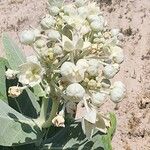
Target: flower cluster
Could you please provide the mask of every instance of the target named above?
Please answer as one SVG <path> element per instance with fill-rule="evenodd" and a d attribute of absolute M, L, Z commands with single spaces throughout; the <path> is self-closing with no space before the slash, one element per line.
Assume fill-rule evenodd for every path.
<path fill-rule="evenodd" d="M 124 58 L 123 50 L 120 46 L 120 41 L 123 37 L 119 30 L 120 29 L 109 29 L 106 20 L 95 2 L 89 2 L 86 0 L 77 0 L 74 2 L 69 4 L 62 1 L 54 1 L 50 2 L 49 13 L 44 16 L 40 22 L 40 25 L 37 29 L 33 28 L 23 31 L 20 35 L 20 39 L 21 43 L 32 46 L 35 50 L 37 59 L 27 59 L 27 62 L 21 65 L 18 70 L 18 74 L 19 82 L 26 86 L 35 86 L 36 84 L 40 84 L 44 87 L 48 86 L 50 88 L 49 93 L 51 98 L 54 98 L 64 104 L 68 114 L 70 112 L 73 116 L 76 112 L 76 105 L 82 102 L 86 108 L 86 112 L 84 116 L 82 116 L 82 126 L 83 130 L 88 137 L 91 137 L 94 129 L 98 129 L 102 132 L 106 133 L 109 126 L 110 126 L 109 119 L 98 112 L 99 107 L 105 103 L 109 96 L 112 101 L 116 103 L 120 102 L 125 96 L 125 92 L 126 92 L 124 84 L 119 80 L 112 85 L 110 80 L 119 72 L 121 63 L 123 62 Z M 58 126 L 64 126 L 64 115 L 59 115 L 51 121 Z M 16 71 L 12 71 L 8 70 L 6 74 L 8 78 L 14 78 L 16 75 Z M 91 127 L 90 133 L 87 133 L 87 126 Z"/>

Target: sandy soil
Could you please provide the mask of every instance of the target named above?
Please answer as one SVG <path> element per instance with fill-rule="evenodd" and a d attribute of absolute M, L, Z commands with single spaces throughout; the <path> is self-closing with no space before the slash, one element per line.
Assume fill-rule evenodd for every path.
<path fill-rule="evenodd" d="M 123 45 L 124 50 L 125 54 L 125 62 L 121 65 L 121 70 L 117 76 L 116 75 L 116 80 L 121 80 L 126 84 L 127 88 L 127 96 L 124 100 L 119 106 L 119 110 L 114 110 L 114 104 L 109 102 L 105 106 L 105 111 L 107 107 L 108 109 L 116 113 L 118 121 L 117 131 L 113 139 L 113 150 L 150 150 L 150 0 L 112 0 L 112 4 L 109 0 L 96 0 L 102 2 L 101 9 L 108 21 L 109 26 L 115 28 L 120 28 L 125 35 Z M 2 32 L 8 32 L 12 38 L 16 40 L 19 43 L 17 35 L 20 31 L 24 29 L 29 27 L 29 25 L 36 26 L 36 24 L 46 11 L 46 4 L 47 0 L 4 0 L 0 2 L 0 38 Z M 32 52 L 29 47 L 22 47 L 23 51 L 28 55 L 33 53 Z M 0 56 L 3 56 L 2 49 L 2 45 L 0 45 L 1 52 Z M 106 4 L 105 2 L 109 2 Z"/>

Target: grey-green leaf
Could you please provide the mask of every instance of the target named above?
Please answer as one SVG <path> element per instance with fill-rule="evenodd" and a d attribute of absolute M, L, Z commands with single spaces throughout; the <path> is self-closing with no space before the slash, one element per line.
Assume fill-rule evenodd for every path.
<path fill-rule="evenodd" d="M 3 42 L 4 49 L 6 54 L 6 57 L 8 61 L 10 66 L 12 69 L 17 70 L 19 65 L 20 65 L 25 62 L 25 58 L 23 54 L 19 48 L 18 47 L 6 33 L 4 33 L 2 38 Z"/>
<path fill-rule="evenodd" d="M 0 58 L 0 99 L 6 102 L 7 102 L 7 98 L 6 87 L 6 83 L 5 70 L 5 66 L 8 66 L 8 62 L 7 61 L 5 58 Z"/>
<path fill-rule="evenodd" d="M 0 145 L 5 146 L 12 146 L 25 144 L 34 143 L 40 140 L 41 138 L 41 131 L 39 127 L 37 126 L 33 120 L 26 117 L 16 111 L 10 107 L 5 103 L 2 101 L 0 101 L 0 138 Z"/>

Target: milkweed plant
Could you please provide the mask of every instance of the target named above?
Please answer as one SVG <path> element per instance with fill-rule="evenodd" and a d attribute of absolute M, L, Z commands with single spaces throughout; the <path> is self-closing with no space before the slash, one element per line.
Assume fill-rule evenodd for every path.
<path fill-rule="evenodd" d="M 6 34 L 3 35 L 3 41 L 7 59 L 1 58 L 1 65 L 6 69 L 5 72 L 6 81 L 11 83 L 7 89 L 7 98 L 2 98 L 1 106 L 3 122 L 0 123 L 5 129 L 9 131 L 9 134 L 4 133 L 0 133 L 2 140 L 0 137 L 0 145 L 5 146 L 13 146 L 17 149 L 21 145 L 26 146 L 33 143 L 36 149 L 84 149 L 82 148 L 91 149 L 102 148 L 105 150 L 111 150 L 111 140 L 116 128 L 116 119 L 113 113 L 104 113 L 102 108 L 106 102 L 111 101 L 117 104 L 122 101 L 126 93 L 125 85 L 120 81 L 110 82 L 120 70 L 120 65 L 124 60 L 123 50 L 120 45 L 123 37 L 119 29 L 110 29 L 99 7 L 96 2 L 84 0 L 78 0 L 68 3 L 61 0 L 50 0 L 48 6 L 48 12 L 39 22 L 39 24 L 36 28 L 31 26 L 19 34 L 20 43 L 31 47 L 34 51 L 35 55 L 24 58 L 24 56 Z M 26 104 L 27 95 L 31 98 L 32 104 L 37 113 L 37 117 L 33 118 L 21 109 L 19 96 L 23 99 L 22 109 Z M 13 106 L 11 107 L 2 102 L 8 98 L 7 102 L 11 105 L 10 99 L 15 101 L 18 109 Z M 28 105 L 26 111 L 31 111 Z M 28 94 L 24 97 L 24 93 Z"/>

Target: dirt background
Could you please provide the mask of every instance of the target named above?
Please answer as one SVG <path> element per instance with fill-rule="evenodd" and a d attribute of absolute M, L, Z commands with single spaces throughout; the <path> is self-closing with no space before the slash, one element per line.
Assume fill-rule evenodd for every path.
<path fill-rule="evenodd" d="M 121 80 L 126 84 L 127 90 L 127 96 L 124 100 L 119 106 L 119 110 L 114 110 L 114 104 L 109 102 L 105 105 L 108 110 L 116 113 L 118 121 L 117 131 L 113 139 L 113 150 L 150 150 L 150 0 L 96 0 L 101 3 L 100 7 L 107 19 L 108 23 L 111 28 L 120 28 L 125 35 L 123 45 L 124 50 L 125 54 L 125 61 L 121 66 L 121 70 L 117 76 L 116 75 L 116 80 Z M 3 32 L 8 32 L 11 37 L 15 40 L 25 53 L 25 54 L 29 55 L 33 53 L 29 47 L 25 47 L 19 43 L 18 36 L 19 32 L 24 29 L 29 28 L 29 25 L 36 26 L 40 18 L 45 14 L 47 5 L 47 0 L 0 0 L 0 39 Z M 3 51 L 2 44 L 0 44 L 0 56 L 4 56 Z"/>

